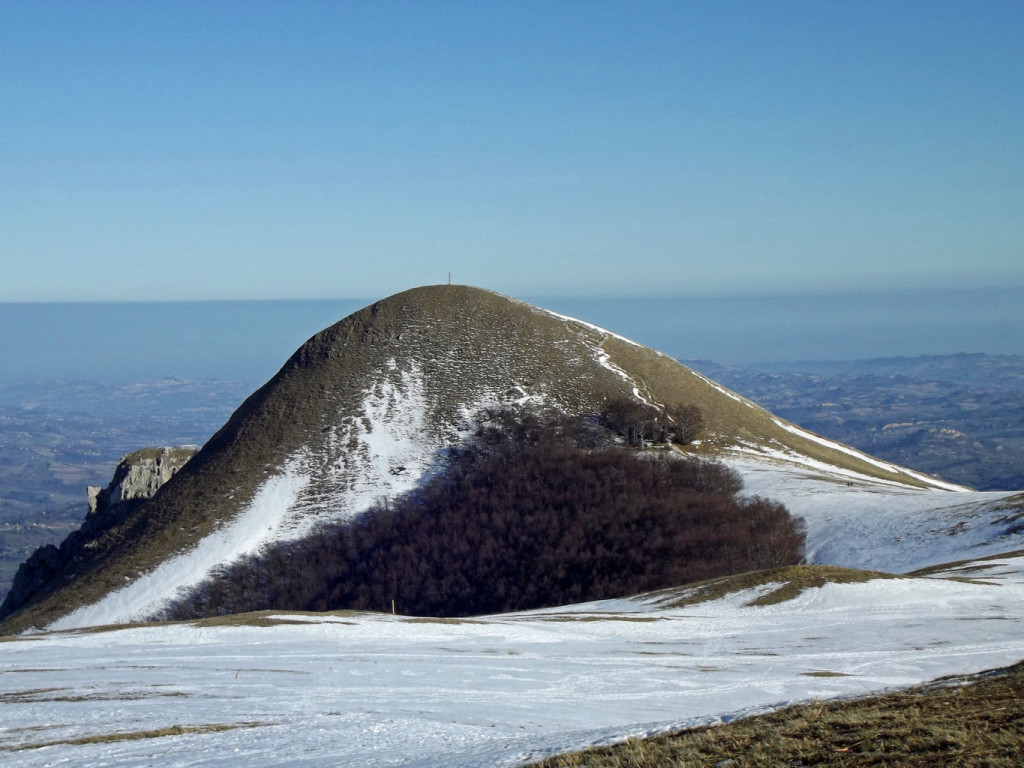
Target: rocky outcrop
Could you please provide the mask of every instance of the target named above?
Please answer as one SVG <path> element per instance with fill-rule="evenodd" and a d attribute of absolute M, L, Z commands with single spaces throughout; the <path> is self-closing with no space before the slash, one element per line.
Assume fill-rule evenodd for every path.
<path fill-rule="evenodd" d="M 12 588 L 0 608 L 0 618 L 7 616 L 30 602 L 37 596 L 52 589 L 56 580 L 72 556 L 114 526 L 118 524 L 135 512 L 181 469 L 196 452 L 195 446 L 148 448 L 123 456 L 118 462 L 112 480 L 106 487 L 87 486 L 89 511 L 80 529 L 72 534 L 58 547 L 46 545 L 36 550 L 19 568 L 13 580 Z"/>
<path fill-rule="evenodd" d="M 129 502 L 152 498 L 155 494 L 196 452 L 195 447 L 174 447 L 147 448 L 122 457 L 116 467 L 112 480 L 106 488 L 88 486 L 89 518 L 106 516 L 114 508 Z"/>

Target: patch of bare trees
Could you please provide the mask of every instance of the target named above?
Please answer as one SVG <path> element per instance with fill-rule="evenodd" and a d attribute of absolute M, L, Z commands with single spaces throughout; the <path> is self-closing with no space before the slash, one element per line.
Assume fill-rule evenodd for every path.
<path fill-rule="evenodd" d="M 673 443 L 684 445 L 691 443 L 705 429 L 705 422 L 699 409 L 696 405 L 657 406 L 632 398 L 618 398 L 607 403 L 603 416 L 608 426 L 634 447 L 643 447 L 655 443 Z"/>
<path fill-rule="evenodd" d="M 219 572 L 215 578 L 195 588 L 166 614 L 168 618 L 189 618 L 262 609 L 322 610 L 343 609 L 391 610 L 393 600 L 400 613 L 431 616 L 459 616 L 520 610 L 626 595 L 744 571 L 801 562 L 804 540 L 802 521 L 793 519 L 782 505 L 764 499 L 740 497 L 741 481 L 735 472 L 718 463 L 680 457 L 648 460 L 608 439 L 593 447 L 597 420 L 572 421 L 546 418 L 530 413 L 496 413 L 469 445 L 453 450 L 447 469 L 411 494 L 379 504 L 350 523 L 326 525 L 306 540 L 280 545 Z"/>

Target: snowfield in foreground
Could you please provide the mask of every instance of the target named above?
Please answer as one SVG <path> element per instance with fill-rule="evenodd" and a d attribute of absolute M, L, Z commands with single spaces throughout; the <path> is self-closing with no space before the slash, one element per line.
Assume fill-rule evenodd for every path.
<path fill-rule="evenodd" d="M 23 636 L 0 642 L 0 747 L 4 766 L 88 765 L 93 766 L 512 766 L 549 754 L 694 724 L 713 723 L 815 697 L 850 696 L 1008 664 L 1024 657 L 1024 556 L 983 561 L 968 583 L 937 578 L 886 580 L 809 589 L 794 600 L 758 608 L 744 605 L 766 587 L 676 609 L 649 597 L 464 621 L 424 620 L 373 614 L 279 615 L 259 626 L 178 624 Z"/>
<path fill-rule="evenodd" d="M 855 696 L 1024 660 L 1024 499 L 1020 494 L 914 489 L 762 448 L 736 451 L 727 460 L 743 475 L 747 493 L 778 499 L 807 521 L 810 562 L 893 572 L 1016 550 L 1013 555 L 957 566 L 931 577 L 825 585 L 773 606 L 747 606 L 771 585 L 680 608 L 654 596 L 467 620 L 435 620 L 373 614 L 278 614 L 255 621 L 88 629 L 0 638 L 0 758 L 5 766 L 396 766 L 441 767 L 515 766 L 547 755 L 693 725 L 714 723 L 814 698 Z"/>

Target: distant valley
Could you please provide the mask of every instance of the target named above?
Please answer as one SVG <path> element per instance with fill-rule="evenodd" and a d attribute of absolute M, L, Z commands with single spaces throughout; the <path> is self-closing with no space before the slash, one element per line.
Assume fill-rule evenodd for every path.
<path fill-rule="evenodd" d="M 196 380 L 169 378 L 123 385 L 111 385 L 85 381 L 40 381 L 33 384 L 0 388 L 0 600 L 7 592 L 17 566 L 42 544 L 56 544 L 80 525 L 87 510 L 85 486 L 106 486 L 120 456 L 145 446 L 203 444 L 259 382 Z"/>
<path fill-rule="evenodd" d="M 872 360 L 772 363 L 743 368 L 723 366 L 712 362 L 687 360 L 683 362 L 783 418 L 881 458 L 980 490 L 1011 490 L 1024 487 L 1024 387 L 1024 356 L 960 354 L 954 355 L 885 358 Z"/>

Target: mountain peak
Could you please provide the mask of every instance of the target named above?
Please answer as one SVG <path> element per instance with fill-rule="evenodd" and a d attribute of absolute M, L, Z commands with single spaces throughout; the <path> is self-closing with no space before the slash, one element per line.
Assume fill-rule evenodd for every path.
<path fill-rule="evenodd" d="M 408 492 L 439 467 L 449 446 L 457 444 L 486 409 L 512 404 L 533 404 L 575 416 L 603 411 L 609 401 L 630 396 L 661 407 L 698 406 L 708 426 L 697 450 L 710 455 L 737 448 L 786 452 L 905 484 L 927 486 L 928 480 L 797 429 L 670 358 L 590 324 L 562 316 L 484 289 L 458 285 L 418 287 L 377 301 L 314 335 L 291 356 L 278 373 L 240 406 L 230 419 L 157 495 L 119 525 L 70 553 L 60 573 L 41 589 L 33 604 L 4 622 L 9 632 L 30 626 L 77 626 L 133 620 L 150 616 L 178 592 L 216 568 L 273 542 L 305 536 L 318 522 L 352 519 L 378 500 Z"/>

